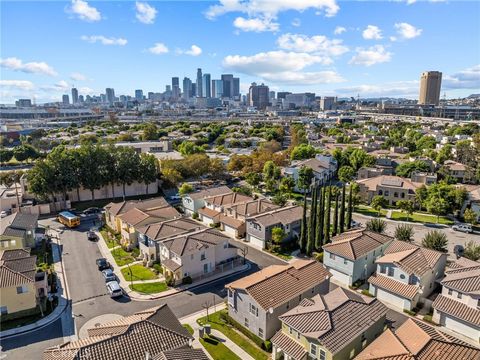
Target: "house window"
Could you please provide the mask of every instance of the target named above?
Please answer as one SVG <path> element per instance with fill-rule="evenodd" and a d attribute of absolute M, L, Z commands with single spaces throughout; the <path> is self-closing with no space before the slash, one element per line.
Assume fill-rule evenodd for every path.
<path fill-rule="evenodd" d="M 385 265 L 381 265 L 380 268 L 380 273 L 385 274 L 386 273 L 386 269 Z"/>
<path fill-rule="evenodd" d="M 288 327 L 289 333 L 291 336 L 293 333 L 293 329 L 290 327 Z"/>
<path fill-rule="evenodd" d="M 17 287 L 17 294 L 27 293 L 28 291 L 28 289 L 26 285 L 22 285 L 22 286 Z"/>
<path fill-rule="evenodd" d="M 323 350 L 321 348 L 319 353 L 320 353 L 319 359 L 322 360 L 326 360 L 326 352 Z"/>
<path fill-rule="evenodd" d="M 460 299 L 462 299 L 462 293 L 458 292 L 457 294 L 457 298 Z"/>
<path fill-rule="evenodd" d="M 450 295 L 450 297 L 453 293 L 452 289 L 448 289 L 448 295 Z"/>
<path fill-rule="evenodd" d="M 0 315 L 4 315 L 8 314 L 8 310 L 6 306 L 1 306 L 0 309 Z"/>
<path fill-rule="evenodd" d="M 383 191 L 382 190 L 378 190 L 380 191 L 378 192 L 380 196 L 383 195 Z"/>
<path fill-rule="evenodd" d="M 315 359 L 317 356 L 317 345 L 312 343 L 310 345 L 310 353 Z"/>
<path fill-rule="evenodd" d="M 353 348 L 350 353 L 350 359 L 353 359 L 355 355 L 355 348 Z"/>
<path fill-rule="evenodd" d="M 244 326 L 248 328 L 249 327 L 249 323 L 248 318 L 245 318 L 244 321 Z"/>
<path fill-rule="evenodd" d="M 397 198 L 398 197 L 398 193 L 396 192 L 394 192 L 394 197 Z"/>
<path fill-rule="evenodd" d="M 258 331 L 258 336 L 262 338 L 264 337 L 264 333 L 262 328 L 259 328 Z"/>
<path fill-rule="evenodd" d="M 226 242 L 225 241 L 223 247 L 224 249 L 228 248 L 228 243 Z"/>
<path fill-rule="evenodd" d="M 205 260 L 206 258 L 204 251 L 201 255 L 201 261 Z"/>
<path fill-rule="evenodd" d="M 385 192 L 385 196 L 389 196 L 389 192 L 387 189 Z"/>
<path fill-rule="evenodd" d="M 250 308 L 249 310 L 251 314 L 257 317 L 258 317 L 258 309 L 254 304 L 250 303 Z"/>
<path fill-rule="evenodd" d="M 330 259 L 335 260 L 335 254 L 330 253 L 329 256 Z"/>
<path fill-rule="evenodd" d="M 388 276 L 394 276 L 394 271 L 393 267 L 388 267 Z"/>
<path fill-rule="evenodd" d="M 289 309 L 290 304 L 289 301 L 286 303 L 286 309 Z"/>
<path fill-rule="evenodd" d="M 405 198 L 405 193 L 401 193 L 401 197 L 402 199 Z"/>
<path fill-rule="evenodd" d="M 347 259 L 344 259 L 344 265 L 347 265 L 348 263 Z"/>

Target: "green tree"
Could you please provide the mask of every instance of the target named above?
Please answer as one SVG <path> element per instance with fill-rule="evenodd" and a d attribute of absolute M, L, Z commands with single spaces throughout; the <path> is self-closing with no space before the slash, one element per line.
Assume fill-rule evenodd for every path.
<path fill-rule="evenodd" d="M 315 214 L 316 214 L 317 198 L 317 187 L 315 186 L 313 187 L 312 196 L 311 208 L 310 210 L 309 225 L 307 242 L 306 253 L 309 257 L 312 254 L 315 244 L 316 217 Z"/>
<path fill-rule="evenodd" d="M 281 178 L 279 189 L 284 195 L 289 196 L 291 195 L 295 187 L 295 182 L 293 178 L 293 177 L 288 176 Z"/>
<path fill-rule="evenodd" d="M 178 151 L 184 156 L 200 153 L 204 153 L 205 151 L 201 146 L 197 146 L 194 142 L 190 141 L 183 141 L 178 147 Z"/>
<path fill-rule="evenodd" d="M 150 122 L 145 124 L 143 129 L 142 140 L 146 141 L 151 140 L 158 140 L 159 136 L 158 137 L 157 125 L 154 123 L 153 123 Z"/>
<path fill-rule="evenodd" d="M 480 244 L 478 244 L 473 240 L 470 241 L 465 244 L 464 254 L 464 258 L 465 257 L 473 261 L 478 261 L 480 258 Z"/>
<path fill-rule="evenodd" d="M 332 236 L 336 236 L 338 232 L 338 219 L 339 213 L 338 209 L 339 205 L 339 192 L 337 188 L 334 194 L 335 201 L 334 204 L 334 210 L 333 223 L 333 227 Z"/>
<path fill-rule="evenodd" d="M 395 237 L 396 239 L 401 241 L 412 242 L 413 238 L 414 230 L 412 225 L 404 224 L 400 224 L 402 225 L 398 225 L 395 229 Z"/>
<path fill-rule="evenodd" d="M 418 160 L 411 162 L 405 162 L 397 166 L 396 170 L 395 168 L 396 175 L 403 177 L 411 177 L 411 174 L 415 171 L 423 172 L 427 172 L 430 171 L 430 165 L 424 161 Z"/>
<path fill-rule="evenodd" d="M 31 159 L 35 159 L 39 157 L 39 153 L 38 152 L 33 146 L 26 144 L 22 144 L 22 145 L 14 147 L 13 152 L 15 159 L 21 162 Z"/>
<path fill-rule="evenodd" d="M 370 204 L 372 208 L 376 210 L 378 214 L 378 216 L 380 216 L 380 212 L 382 208 L 386 207 L 387 203 L 387 200 L 381 195 L 375 195 L 372 199 L 371 204 Z"/>
<path fill-rule="evenodd" d="M 315 248 L 320 251 L 323 244 L 323 234 L 324 218 L 323 220 L 324 214 L 324 187 L 322 186 L 318 189 L 317 200 L 316 215 L 315 213 L 316 219 L 315 244 Z"/>
<path fill-rule="evenodd" d="M 277 245 L 281 245 L 286 236 L 285 232 L 282 228 L 278 227 L 274 227 L 272 230 L 272 236 L 271 236 L 273 244 Z"/>
<path fill-rule="evenodd" d="M 29 191 L 37 196 L 42 200 L 48 200 L 51 196 L 52 200 L 56 189 L 51 185 L 55 183 L 55 173 L 53 167 L 48 163 L 44 160 L 40 160 L 36 162 L 34 167 L 28 171 L 27 176 Z"/>
<path fill-rule="evenodd" d="M 306 144 L 300 144 L 293 148 L 291 152 L 291 160 L 300 160 L 309 159 L 315 157 L 316 151 L 316 150 L 312 145 Z"/>
<path fill-rule="evenodd" d="M 17 209 L 21 208 L 20 207 L 20 199 L 18 191 L 18 184 L 20 183 L 20 179 L 23 174 L 23 172 L 17 171 L 3 171 L 5 172 L 0 172 L 0 184 L 4 185 L 5 187 L 10 188 L 14 185 L 15 187 L 16 196 L 17 204 Z"/>
<path fill-rule="evenodd" d="M 425 206 L 428 196 L 428 190 L 424 184 L 415 191 L 415 200 L 418 205 L 420 210 L 426 206 L 426 204 Z"/>
<path fill-rule="evenodd" d="M 428 211 L 432 214 L 437 216 L 437 224 L 439 220 L 439 216 L 447 214 L 449 206 L 448 202 L 443 198 L 437 195 L 437 194 L 433 194 L 435 195 L 429 196 L 426 206 Z"/>
<path fill-rule="evenodd" d="M 477 221 L 477 215 L 471 208 L 467 208 L 464 212 L 464 220 L 468 223 L 473 224 L 471 225 L 476 225 Z"/>
<path fill-rule="evenodd" d="M 345 211 L 346 193 L 346 189 L 345 184 L 343 184 L 342 189 L 341 201 L 340 206 L 340 212 L 339 217 L 340 215 L 339 224 L 339 229 L 338 233 L 340 234 L 344 232 L 345 230 Z"/>
<path fill-rule="evenodd" d="M 407 215 L 407 221 L 409 221 L 412 214 L 413 214 L 414 210 L 414 205 L 413 201 L 409 200 L 400 200 L 396 202 L 396 206 L 403 212 Z"/>
<path fill-rule="evenodd" d="M 98 171 L 99 165 L 103 163 L 106 159 L 101 159 L 101 155 L 99 151 L 99 146 L 90 145 L 83 145 L 79 148 L 78 153 L 80 166 L 79 171 L 80 182 L 83 187 L 91 191 L 92 200 L 95 200 L 94 190 L 100 189 L 103 184 L 104 186 L 105 180 L 100 172 Z"/>
<path fill-rule="evenodd" d="M 180 187 L 178 193 L 182 196 L 187 194 L 193 192 L 194 189 L 193 189 L 192 185 L 191 185 L 187 183 L 183 183 Z"/>
<path fill-rule="evenodd" d="M 324 243 L 329 243 L 330 241 L 330 236 L 331 216 L 331 187 L 329 186 L 325 188 L 326 193 L 325 208 L 325 213 L 326 211 L 324 218 L 325 222 L 324 227 Z"/>
<path fill-rule="evenodd" d="M 350 155 L 349 160 L 350 166 L 357 172 L 360 168 L 373 165 L 375 162 L 375 158 L 372 156 L 367 154 L 364 150 L 360 149 L 354 149 Z"/>
<path fill-rule="evenodd" d="M 172 185 L 175 185 L 179 183 L 183 178 L 180 172 L 177 170 L 173 168 L 166 168 L 161 170 L 162 177 Z"/>
<path fill-rule="evenodd" d="M 15 153 L 11 150 L 6 148 L 0 148 L 0 162 L 3 163 L 9 162 L 12 158 L 14 154 Z"/>
<path fill-rule="evenodd" d="M 299 246 L 302 253 L 306 253 L 307 234 L 308 230 L 307 219 L 307 198 L 308 197 L 304 196 L 303 210 L 301 226 L 301 231 L 299 239 Z"/>
<path fill-rule="evenodd" d="M 47 157 L 46 161 L 50 164 L 55 174 L 55 185 L 53 185 L 54 189 L 62 193 L 64 201 L 67 197 L 67 192 L 79 187 L 79 180 L 77 173 L 76 162 L 71 149 L 68 149 L 63 146 L 58 146 L 51 151 Z"/>
<path fill-rule="evenodd" d="M 440 231 L 436 230 L 433 230 L 427 233 L 422 241 L 422 246 L 426 248 L 442 252 L 447 252 L 448 239 L 447 238 L 446 234 Z"/>
<path fill-rule="evenodd" d="M 254 189 L 258 187 L 258 186 L 262 180 L 262 175 L 258 173 L 254 172 L 251 172 L 246 175 L 245 179 L 248 184 L 254 188 Z"/>
<path fill-rule="evenodd" d="M 117 158 L 118 174 L 118 179 L 120 184 L 122 184 L 123 192 L 123 199 L 125 199 L 126 194 L 126 190 L 125 188 L 127 184 L 130 185 L 135 181 L 139 179 L 139 167 L 140 159 L 139 155 L 134 148 L 130 147 L 120 147 L 116 153 Z"/>
<path fill-rule="evenodd" d="M 352 221 L 353 205 L 353 184 L 350 185 L 349 194 L 349 198 L 347 211 L 346 222 L 346 226 L 348 230 L 349 228 L 350 230 Z"/>
<path fill-rule="evenodd" d="M 158 170 L 157 161 L 156 157 L 152 154 L 142 153 L 140 155 L 139 172 L 139 176 L 138 180 L 139 180 L 146 185 L 146 192 L 148 195 L 149 184 L 155 182 L 157 179 Z"/>
<path fill-rule="evenodd" d="M 312 168 L 304 166 L 302 166 L 298 171 L 297 187 L 302 190 L 306 192 L 309 187 L 310 187 L 312 180 L 314 176 Z"/>
<path fill-rule="evenodd" d="M 366 226 L 367 230 L 378 233 L 384 233 L 384 232 L 386 228 L 386 223 L 384 220 L 377 218 L 373 218 L 366 223 Z"/>
<path fill-rule="evenodd" d="M 355 170 L 351 167 L 347 165 L 340 167 L 339 171 L 338 172 L 338 176 L 339 180 L 345 183 L 349 182 L 354 178 L 355 174 Z"/>
<path fill-rule="evenodd" d="M 283 194 L 279 192 L 276 192 L 274 196 L 272 198 L 272 202 L 276 205 L 280 206 L 284 206 L 287 202 L 287 197 Z"/>
<path fill-rule="evenodd" d="M 277 185 L 279 179 L 281 175 L 280 168 L 272 161 L 267 161 L 264 166 L 263 169 L 263 177 L 266 185 L 267 191 L 272 192 L 274 191 Z"/>

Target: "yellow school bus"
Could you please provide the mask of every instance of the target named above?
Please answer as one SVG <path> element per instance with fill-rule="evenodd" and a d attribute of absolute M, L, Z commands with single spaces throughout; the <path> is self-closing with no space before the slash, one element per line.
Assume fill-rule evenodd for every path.
<path fill-rule="evenodd" d="M 75 227 L 80 225 L 80 217 L 77 216 L 67 211 L 64 211 L 59 213 L 58 218 L 57 218 L 59 222 L 68 227 L 71 228 Z"/>

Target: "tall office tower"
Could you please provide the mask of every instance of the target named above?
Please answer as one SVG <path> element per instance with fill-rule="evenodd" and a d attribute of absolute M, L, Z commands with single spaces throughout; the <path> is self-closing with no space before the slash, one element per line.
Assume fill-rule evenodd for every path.
<path fill-rule="evenodd" d="M 202 92 L 204 97 L 209 98 L 211 97 L 211 75 L 209 74 L 204 74 L 202 80 L 202 85 L 203 87 Z"/>
<path fill-rule="evenodd" d="M 107 99 L 105 94 L 100 94 L 100 97 L 101 103 L 107 103 Z"/>
<path fill-rule="evenodd" d="M 420 84 L 420 91 L 418 104 L 425 105 L 439 105 L 440 93 L 441 89 L 442 73 L 437 71 L 429 71 L 421 73 Z"/>
<path fill-rule="evenodd" d="M 274 100 L 275 98 L 275 91 L 269 91 L 269 100 Z"/>
<path fill-rule="evenodd" d="M 114 89 L 112 88 L 106 88 L 106 97 L 107 101 L 110 105 L 114 105 L 113 104 L 115 100 L 115 96 Z"/>
<path fill-rule="evenodd" d="M 138 101 L 143 101 L 143 90 L 139 89 L 138 89 L 136 90 L 135 91 L 135 99 Z"/>
<path fill-rule="evenodd" d="M 72 96 L 72 102 L 73 104 L 77 104 L 78 102 L 78 90 L 76 88 L 72 88 L 71 90 Z"/>
<path fill-rule="evenodd" d="M 201 68 L 198 68 L 197 71 L 196 90 L 196 95 L 197 97 L 201 97 L 205 96 L 203 95 L 202 76 L 202 72 Z"/>
<path fill-rule="evenodd" d="M 197 87 L 196 83 L 193 83 L 192 81 L 191 89 L 191 93 L 190 97 L 196 97 L 197 93 Z"/>
<path fill-rule="evenodd" d="M 148 92 L 147 97 L 148 100 L 153 100 L 154 98 L 154 93 L 152 92 Z"/>
<path fill-rule="evenodd" d="M 337 98 L 335 97 L 322 96 L 320 100 L 320 110 L 324 111 L 327 110 L 333 110 L 334 106 L 334 105 L 337 101 Z"/>
<path fill-rule="evenodd" d="M 285 99 L 286 95 L 291 94 L 291 92 L 277 92 L 277 99 Z"/>
<path fill-rule="evenodd" d="M 79 95 L 78 100 L 79 103 L 83 104 L 84 102 L 84 96 L 83 95 Z"/>
<path fill-rule="evenodd" d="M 237 98 L 239 98 L 240 94 L 240 79 L 238 78 L 233 78 L 232 85 L 233 92 L 232 93 L 232 97 Z"/>
<path fill-rule="evenodd" d="M 252 106 L 257 108 L 258 109 L 265 109 L 267 105 L 268 107 L 269 101 L 269 90 L 268 86 L 267 86 L 262 83 L 261 85 L 257 85 L 256 83 L 252 83 L 249 89 L 249 106 Z"/>
<path fill-rule="evenodd" d="M 69 95 L 66 94 L 62 96 L 62 103 L 65 105 L 69 105 Z"/>
<path fill-rule="evenodd" d="M 223 94 L 223 81 L 221 80 L 212 80 L 211 83 L 212 97 L 215 98 L 222 98 Z"/>
<path fill-rule="evenodd" d="M 191 98 L 192 90 L 192 81 L 188 77 L 184 77 L 183 82 L 183 93 L 182 95 L 184 100 L 187 100 Z"/>
<path fill-rule="evenodd" d="M 177 77 L 172 77 L 172 96 L 174 99 L 178 99 L 180 97 L 180 93 L 179 78 Z"/>
<path fill-rule="evenodd" d="M 233 92 L 234 94 L 233 87 L 233 75 L 231 74 L 223 74 L 221 75 L 221 79 L 223 82 L 223 93 L 222 97 L 229 98 L 233 97 Z"/>

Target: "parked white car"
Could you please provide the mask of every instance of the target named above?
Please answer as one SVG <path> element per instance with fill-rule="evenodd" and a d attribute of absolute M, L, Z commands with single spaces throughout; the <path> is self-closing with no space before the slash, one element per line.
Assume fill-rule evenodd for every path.
<path fill-rule="evenodd" d="M 106 287 L 108 292 L 109 292 L 111 298 L 115 298 L 118 297 L 123 296 L 123 291 L 118 282 L 116 281 L 111 281 L 106 283 Z"/>
<path fill-rule="evenodd" d="M 471 233 L 473 232 L 472 227 L 470 224 L 456 224 L 452 226 L 452 228 L 453 230 L 467 233 Z"/>

